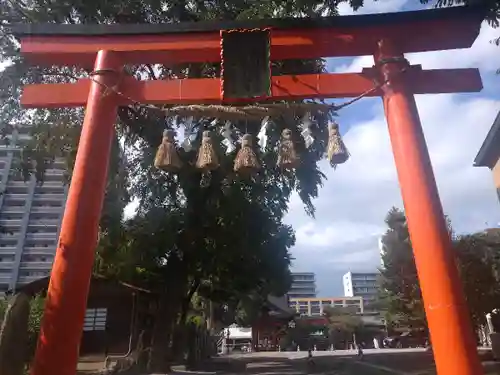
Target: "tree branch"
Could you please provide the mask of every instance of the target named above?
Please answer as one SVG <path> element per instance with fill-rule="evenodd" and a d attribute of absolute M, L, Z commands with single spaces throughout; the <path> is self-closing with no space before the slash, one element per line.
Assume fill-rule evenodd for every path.
<path fill-rule="evenodd" d="M 145 66 L 148 71 L 149 74 L 151 79 L 156 80 L 158 79 L 151 64 L 146 64 Z"/>

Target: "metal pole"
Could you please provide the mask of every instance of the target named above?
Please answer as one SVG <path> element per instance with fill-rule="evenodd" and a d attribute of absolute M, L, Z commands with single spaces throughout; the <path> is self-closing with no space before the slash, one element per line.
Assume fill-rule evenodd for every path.
<path fill-rule="evenodd" d="M 387 40 L 383 40 L 379 44 L 375 57 L 382 79 L 388 82 L 383 89 L 383 101 L 402 195 L 428 324 L 437 368 L 438 375 L 479 375 L 483 373 L 461 283 L 455 261 L 450 237 L 445 220 L 414 96 L 405 81 L 405 73 L 400 73 L 408 65 L 400 51 Z"/>
<path fill-rule="evenodd" d="M 75 375 L 79 356 L 79 348 L 84 320 L 88 293 L 98 234 L 98 228 L 107 180 L 108 165 L 118 105 L 117 95 L 106 87 L 116 86 L 122 66 L 112 51 L 100 51 L 97 55 L 93 80 L 91 85 L 73 174 L 61 227 L 58 245 L 48 290 L 43 321 L 31 375 Z"/>

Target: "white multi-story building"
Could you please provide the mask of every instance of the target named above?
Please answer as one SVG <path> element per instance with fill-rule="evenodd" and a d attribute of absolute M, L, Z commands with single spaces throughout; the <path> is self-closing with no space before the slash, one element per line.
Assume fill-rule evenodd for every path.
<path fill-rule="evenodd" d="M 366 313 L 373 309 L 370 307 L 377 298 L 378 290 L 378 280 L 379 274 L 375 272 L 354 272 L 348 271 L 343 277 L 344 296 L 349 297 L 363 297 L 364 309 Z"/>
<path fill-rule="evenodd" d="M 384 251 L 385 251 L 384 249 L 383 236 L 380 236 L 378 240 L 378 247 L 380 255 L 380 261 L 381 267 L 384 267 L 384 263 L 383 259 Z"/>
<path fill-rule="evenodd" d="M 21 151 L 22 146 L 30 137 L 28 127 L 20 127 L 9 136 L 9 145 L 0 145 L 0 212 L 0 294 L 9 291 L 14 291 L 21 286 L 49 275 L 54 258 L 58 236 L 67 194 L 67 187 L 64 182 L 64 175 L 65 166 L 63 161 L 55 161 L 47 171 L 43 185 L 37 184 L 34 175 L 27 182 L 15 171 L 15 160 Z"/>

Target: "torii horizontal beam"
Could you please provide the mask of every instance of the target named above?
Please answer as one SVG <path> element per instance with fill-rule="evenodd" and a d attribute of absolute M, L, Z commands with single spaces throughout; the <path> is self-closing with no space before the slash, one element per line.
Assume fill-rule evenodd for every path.
<path fill-rule="evenodd" d="M 132 77 L 125 77 L 122 82 L 121 89 L 121 105 L 131 104 L 131 100 L 146 104 L 170 104 L 229 103 L 221 98 L 220 85 L 220 79 L 216 78 L 171 80 L 159 80 L 139 81 Z M 365 69 L 363 73 L 321 74 L 272 76 L 272 94 L 267 100 L 291 100 L 311 98 L 321 99 L 332 98 L 355 97 L 374 88 L 374 83 L 370 76 L 370 69 Z M 422 70 L 418 64 L 408 69 L 406 79 L 414 94 L 469 92 L 479 92 L 482 88 L 482 81 L 478 70 L 474 68 L 464 69 Z M 91 79 L 81 79 L 77 83 L 69 84 L 39 84 L 26 86 L 22 96 L 22 105 L 29 108 L 41 107 L 50 108 L 86 106 Z M 381 91 L 377 90 L 366 96 L 381 96 Z"/>
<path fill-rule="evenodd" d="M 21 52 L 30 62 L 41 65 L 72 65 L 92 67 L 98 50 L 112 50 L 127 64 L 141 64 L 160 63 L 169 65 L 193 62 L 220 62 L 220 30 L 267 28 L 271 29 L 271 60 L 310 59 L 329 57 L 373 55 L 375 44 L 388 36 L 404 53 L 464 48 L 470 47 L 479 33 L 479 28 L 484 15 L 484 8 L 471 6 L 442 9 L 394 13 L 320 18 L 316 19 L 278 19 L 251 21 L 211 22 L 165 24 L 117 25 L 74 25 L 54 24 L 32 25 L 10 25 L 11 31 L 21 40 Z"/>

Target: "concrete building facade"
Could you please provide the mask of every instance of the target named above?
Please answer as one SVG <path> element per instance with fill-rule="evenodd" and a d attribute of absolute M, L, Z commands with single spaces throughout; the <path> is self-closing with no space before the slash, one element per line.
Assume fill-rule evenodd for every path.
<path fill-rule="evenodd" d="M 320 298 L 289 298 L 289 306 L 302 316 L 322 316 L 324 312 L 324 307 L 337 307 L 344 308 L 349 307 L 356 311 L 359 314 L 363 314 L 364 310 L 363 300 L 362 297 L 324 297 Z"/>
<path fill-rule="evenodd" d="M 364 311 L 368 312 L 374 309 L 371 306 L 376 299 L 378 294 L 378 280 L 379 274 L 375 272 L 354 272 L 348 271 L 343 277 L 343 281 L 344 295 L 347 297 L 362 297 L 364 305 Z"/>
<path fill-rule="evenodd" d="M 27 181 L 16 171 L 15 164 L 24 143 L 30 139 L 29 127 L 20 127 L 15 129 L 9 137 L 9 145 L 0 145 L 0 213 L 0 293 L 4 293 L 46 276 L 50 274 L 55 253 L 58 236 L 67 194 L 67 187 L 64 181 L 65 166 L 63 161 L 56 161 L 46 172 L 44 184 L 37 184 L 34 175 Z"/>
<path fill-rule="evenodd" d="M 493 182 L 496 189 L 498 197 L 500 201 L 500 112 L 499 112 L 482 145 L 474 161 L 474 167 L 487 167 L 492 171 Z"/>
<path fill-rule="evenodd" d="M 289 299 L 298 298 L 315 298 L 317 294 L 316 285 L 316 280 L 314 272 L 292 272 L 292 284 L 290 290 L 287 295 Z"/>

